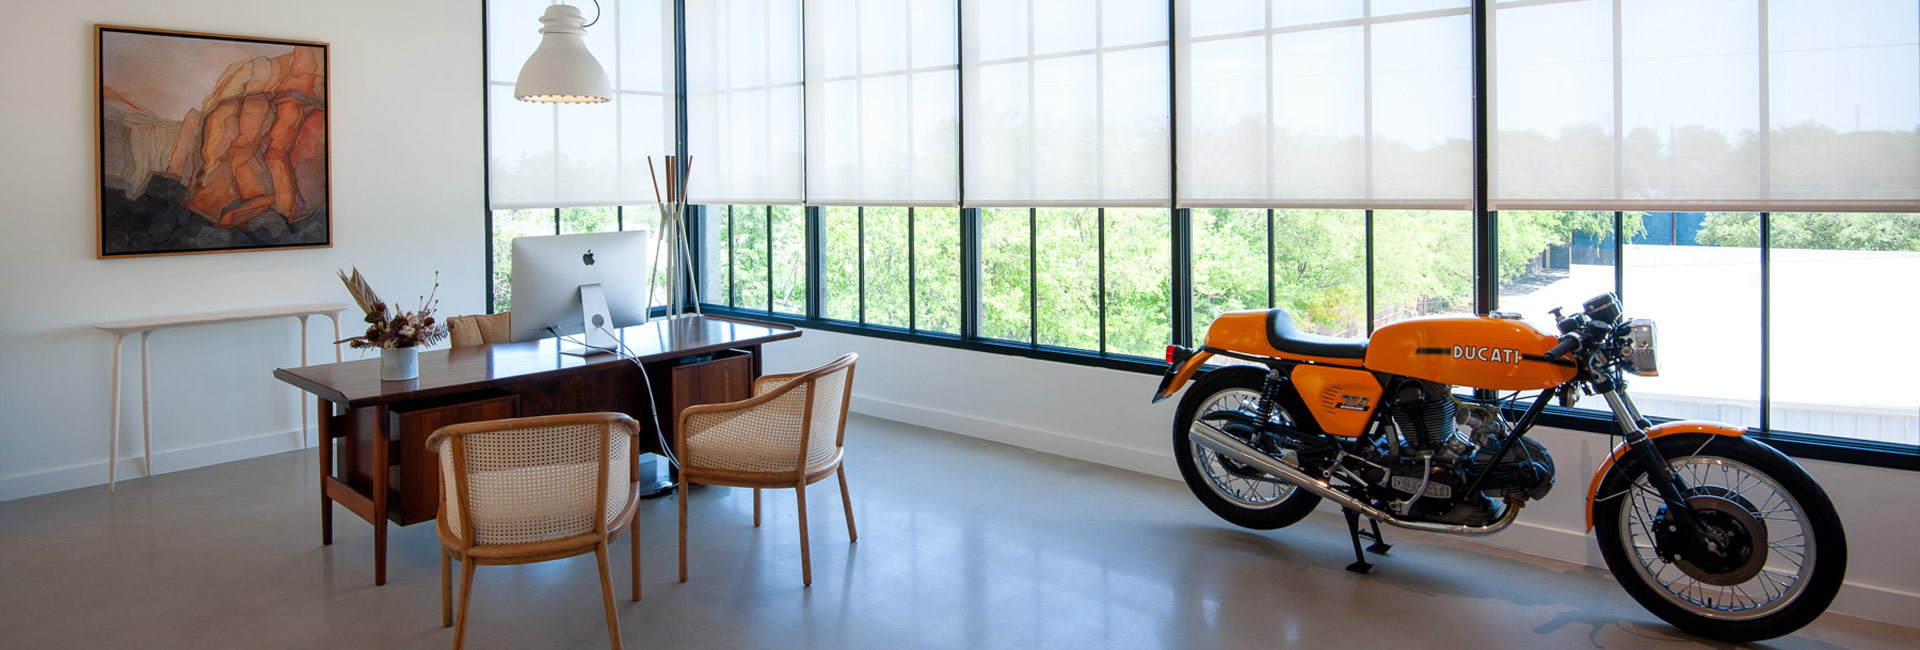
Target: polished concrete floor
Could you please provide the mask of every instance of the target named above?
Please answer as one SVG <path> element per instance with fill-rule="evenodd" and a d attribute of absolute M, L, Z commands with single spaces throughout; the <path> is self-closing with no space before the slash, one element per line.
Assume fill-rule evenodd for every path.
<path fill-rule="evenodd" d="M 618 604 L 628 648 L 1242 648 L 1282 646 L 1428 648 L 1658 648 L 1714 645 L 1681 636 L 1636 606 L 1602 571 L 1412 533 L 1388 534 L 1397 546 L 1370 577 L 1341 570 L 1351 557 L 1340 519 L 1318 515 L 1286 531 L 1239 530 L 1212 517 L 1179 483 L 883 420 L 855 417 L 848 428 L 848 468 L 861 540 L 848 545 L 837 492 L 829 480 L 809 493 L 814 584 L 802 589 L 793 493 L 768 491 L 765 525 L 753 529 L 749 491 L 708 487 L 693 490 L 691 581 L 676 583 L 673 499 L 647 501 L 641 509 L 645 600 Z M 391 529 L 389 584 L 372 586 L 371 527 L 338 509 L 334 545 L 320 546 L 314 456 L 311 450 L 123 482 L 117 495 L 99 487 L 0 503 L 0 648 L 446 648 L 454 634 L 441 626 L 436 542 L 431 524 Z M 591 555 L 546 564 L 478 569 L 468 648 L 604 648 L 608 642 Z M 1769 642 L 1775 648 L 1914 647 L 1917 631 L 1831 614 L 1794 636 Z M 616 594 L 628 590 L 625 541 L 613 559 Z"/>

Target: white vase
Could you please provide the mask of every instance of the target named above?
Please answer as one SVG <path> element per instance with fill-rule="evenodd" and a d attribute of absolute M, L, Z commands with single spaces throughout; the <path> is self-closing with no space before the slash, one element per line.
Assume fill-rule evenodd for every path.
<path fill-rule="evenodd" d="M 419 375 L 418 366 L 418 347 L 405 347 L 403 348 L 381 348 L 381 380 L 386 381 L 399 381 L 416 379 Z"/>

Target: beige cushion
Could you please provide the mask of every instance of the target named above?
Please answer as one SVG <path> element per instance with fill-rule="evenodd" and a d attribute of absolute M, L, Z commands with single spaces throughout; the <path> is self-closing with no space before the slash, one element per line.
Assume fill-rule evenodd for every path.
<path fill-rule="evenodd" d="M 510 331 L 510 311 L 494 314 L 450 317 L 448 321 L 450 345 L 455 348 L 508 342 Z"/>

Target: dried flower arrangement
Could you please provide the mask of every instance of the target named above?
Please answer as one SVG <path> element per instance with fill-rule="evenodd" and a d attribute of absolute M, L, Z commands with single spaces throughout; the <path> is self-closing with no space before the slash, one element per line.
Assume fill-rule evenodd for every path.
<path fill-rule="evenodd" d="M 340 340 L 357 349 L 367 348 L 396 349 L 430 345 L 445 339 L 449 333 L 445 326 L 440 325 L 432 315 L 437 305 L 438 275 L 436 271 L 433 292 L 421 298 L 420 308 L 412 312 L 399 311 L 381 300 L 355 267 L 350 277 L 344 270 L 337 273 L 366 315 L 364 319 L 369 325 L 363 335 Z"/>

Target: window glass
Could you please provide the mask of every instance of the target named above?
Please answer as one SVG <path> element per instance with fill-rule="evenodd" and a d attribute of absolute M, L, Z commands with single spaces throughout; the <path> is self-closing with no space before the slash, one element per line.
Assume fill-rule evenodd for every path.
<path fill-rule="evenodd" d="M 825 293 L 822 305 L 825 318 L 857 322 L 860 318 L 860 208 L 852 207 L 830 206 L 821 208 L 825 237 L 822 276 Z"/>
<path fill-rule="evenodd" d="M 909 290 L 908 209 L 903 207 L 869 207 L 864 209 L 864 316 L 867 324 L 904 328 L 909 327 Z"/>
<path fill-rule="evenodd" d="M 734 206 L 732 212 L 732 230 L 734 277 L 733 288 L 733 307 L 766 312 L 769 308 L 769 289 L 768 206 Z"/>
<path fill-rule="evenodd" d="M 961 263 L 960 210 L 953 208 L 914 208 L 913 214 L 914 260 L 914 325 L 917 330 L 958 334 L 960 322 L 960 283 Z"/>
<path fill-rule="evenodd" d="M 1304 331 L 1331 336 L 1357 337 L 1366 335 L 1367 307 L 1365 238 L 1367 213 L 1361 210 L 1275 210 L 1274 215 L 1274 256 L 1273 279 L 1274 305 L 1288 310 L 1296 325 Z"/>
<path fill-rule="evenodd" d="M 1266 267 L 1269 250 L 1268 209 L 1246 209 L 1209 208 L 1191 210 L 1192 254 L 1192 297 L 1194 342 L 1203 342 L 1211 322 L 1221 314 L 1231 311 L 1267 308 L 1270 302 L 1269 271 Z"/>
<path fill-rule="evenodd" d="M 1770 215 L 1770 428 L 1909 445 L 1920 444 L 1920 375 L 1911 371 L 1920 365 L 1920 346 L 1894 343 L 1871 346 L 1871 352 L 1853 352 L 1828 344 L 1836 340 L 1897 341 L 1905 338 L 1899 330 L 1920 321 L 1920 301 L 1890 295 L 1889 283 L 1920 277 L 1920 214 L 1777 213 Z M 1757 231 L 1733 219 L 1712 220 L 1698 238 L 1720 245 L 1753 246 L 1748 235 Z M 1663 369 L 1670 345 L 1662 322 L 1660 347 Z"/>
<path fill-rule="evenodd" d="M 989 208 L 979 210 L 981 237 L 980 268 L 980 335 L 985 338 L 1024 342 L 1030 342 L 1032 334 L 1031 307 L 1031 222 L 1032 210 L 1015 208 Z"/>
<path fill-rule="evenodd" d="M 611 232 L 617 230 L 619 216 L 616 206 L 595 206 L 593 207 L 570 207 L 560 209 L 560 234 L 592 233 Z"/>
<path fill-rule="evenodd" d="M 1759 217 L 1752 213 L 1648 213 L 1642 216 L 1644 231 L 1624 248 L 1622 299 L 1626 318 L 1652 318 L 1658 325 L 1659 377 L 1630 377 L 1630 391 L 1644 415 L 1720 421 L 1746 427 L 1759 426 L 1760 360 L 1760 280 Z M 1604 408 L 1603 404 L 1586 404 L 1590 408 Z"/>
<path fill-rule="evenodd" d="M 1099 344 L 1099 210 L 1091 208 L 1043 208 L 1038 210 L 1035 233 L 1037 256 L 1035 284 L 1038 312 L 1036 340 L 1039 345 L 1096 350 Z"/>
<path fill-rule="evenodd" d="M 730 206 L 719 205 L 715 206 L 700 206 L 702 228 L 701 239 L 702 263 L 700 289 L 703 302 L 711 304 L 731 305 L 733 269 L 730 222 Z"/>
<path fill-rule="evenodd" d="M 1558 335 L 1557 324 L 1548 310 L 1558 307 L 1574 314 L 1587 299 L 1609 292 L 1617 292 L 1614 241 L 1614 211 L 1503 211 L 1497 215 L 1500 264 L 1499 311 L 1515 313 L 1544 333 Z M 1644 229 L 1638 213 L 1630 213 L 1629 227 L 1623 226 L 1627 237 L 1637 237 Z"/>
<path fill-rule="evenodd" d="M 497 210 L 492 212 L 493 228 L 492 238 L 493 266 L 491 273 L 494 301 L 492 312 L 497 313 L 511 310 L 511 243 L 513 239 L 524 236 L 554 235 L 555 211 L 551 209 L 530 209 L 525 210 Z"/>
<path fill-rule="evenodd" d="M 771 260 L 773 275 L 773 310 L 780 313 L 804 316 L 806 312 L 807 278 L 806 233 L 806 209 L 800 206 L 771 206 Z"/>
<path fill-rule="evenodd" d="M 1105 257 L 1102 262 L 1105 278 L 1105 352 L 1155 358 L 1159 358 L 1167 344 L 1172 341 L 1171 210 L 1157 208 L 1109 208 L 1104 210 L 1105 226 Z"/>
<path fill-rule="evenodd" d="M 1467 212 L 1382 210 L 1374 212 L 1374 299 L 1373 322 L 1376 328 L 1405 319 L 1434 314 L 1465 314 L 1473 312 L 1473 220 Z"/>

